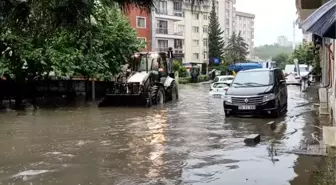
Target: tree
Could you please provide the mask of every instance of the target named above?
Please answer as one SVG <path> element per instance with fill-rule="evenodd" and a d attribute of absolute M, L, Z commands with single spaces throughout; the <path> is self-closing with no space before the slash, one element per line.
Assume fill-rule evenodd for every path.
<path fill-rule="evenodd" d="M 82 75 L 86 77 L 107 78 L 118 72 L 121 63 L 125 62 L 127 58 L 144 46 L 144 43 L 137 39 L 136 33 L 130 26 L 128 20 L 124 17 L 119 9 L 115 7 L 103 7 L 103 5 L 98 3 L 93 4 L 91 20 L 82 20 L 81 24 L 63 24 L 56 25 L 57 21 L 53 16 L 55 9 L 44 9 L 39 2 L 30 5 L 28 1 L 20 3 L 24 8 L 24 15 L 16 14 L 7 17 L 6 21 L 2 22 L 2 26 L 0 32 L 0 51 L 2 54 L 0 57 L 0 72 L 8 74 L 16 81 L 17 87 L 16 106 L 19 107 L 21 103 L 23 82 L 26 80 L 32 80 L 38 78 L 48 78 L 51 71 L 58 77 L 65 76 L 70 78 L 74 75 Z M 13 8 L 13 12 L 19 11 Z"/>
<path fill-rule="evenodd" d="M 224 42 L 222 36 L 223 32 L 220 27 L 220 26 L 216 12 L 215 4 L 214 0 L 212 2 L 212 9 L 210 13 L 209 28 L 209 53 L 210 65 L 213 65 L 214 63 L 214 58 L 220 58 L 222 57 L 224 53 L 223 48 L 224 50 Z"/>
<path fill-rule="evenodd" d="M 234 31 L 233 33 L 229 39 L 227 44 L 224 50 L 225 52 L 225 60 L 229 62 L 227 63 L 234 63 L 238 61 L 245 61 L 248 53 L 248 46 L 242 37 L 241 36 L 239 32 L 238 36 Z"/>
<path fill-rule="evenodd" d="M 246 59 L 246 57 L 249 53 L 248 49 L 248 45 L 245 41 L 243 37 L 241 37 L 241 34 L 240 31 L 237 37 L 237 41 L 236 41 L 237 43 L 236 48 L 238 52 L 238 60 L 243 61 L 247 60 Z"/>
<path fill-rule="evenodd" d="M 314 50 L 315 48 L 313 43 L 311 42 L 304 42 L 296 48 L 293 53 L 293 57 L 297 59 L 298 59 L 299 64 L 306 64 L 311 66 L 316 67 L 317 65 L 315 58 Z"/>
<path fill-rule="evenodd" d="M 278 68 L 284 69 L 286 64 L 292 63 L 290 61 L 291 59 L 290 55 L 285 53 L 281 53 L 272 58 L 272 61 L 275 61 Z"/>

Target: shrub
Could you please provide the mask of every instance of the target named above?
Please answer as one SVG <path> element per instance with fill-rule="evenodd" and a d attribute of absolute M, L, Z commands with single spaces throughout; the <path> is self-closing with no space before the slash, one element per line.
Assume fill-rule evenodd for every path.
<path fill-rule="evenodd" d="M 198 77 L 198 81 L 201 82 L 208 81 L 209 79 L 210 78 L 206 75 L 199 75 Z"/>
<path fill-rule="evenodd" d="M 191 82 L 191 77 L 183 77 L 179 78 L 179 84 L 186 84 Z"/>
<path fill-rule="evenodd" d="M 181 65 L 179 61 L 175 60 L 173 62 L 172 68 L 174 72 L 179 71 L 182 66 Z"/>
<path fill-rule="evenodd" d="M 188 75 L 188 73 L 186 67 L 182 66 L 179 68 L 179 77 L 187 77 Z"/>

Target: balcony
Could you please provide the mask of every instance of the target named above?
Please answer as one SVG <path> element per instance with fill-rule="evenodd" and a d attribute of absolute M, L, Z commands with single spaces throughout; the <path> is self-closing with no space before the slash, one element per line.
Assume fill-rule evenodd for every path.
<path fill-rule="evenodd" d="M 166 19 L 174 21 L 180 21 L 184 20 L 184 15 L 183 10 L 174 10 L 171 12 L 166 9 L 157 9 L 156 12 L 155 16 L 158 18 L 162 19 Z"/>
<path fill-rule="evenodd" d="M 184 31 L 177 31 L 176 29 L 162 28 L 158 28 L 155 30 L 156 36 L 156 37 L 163 38 L 180 39 L 184 39 Z"/>

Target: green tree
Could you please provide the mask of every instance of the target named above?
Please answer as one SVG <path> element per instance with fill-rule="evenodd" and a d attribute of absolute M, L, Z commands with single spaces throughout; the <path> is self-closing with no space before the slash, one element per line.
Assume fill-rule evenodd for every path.
<path fill-rule="evenodd" d="M 224 50 L 224 42 L 222 37 L 223 31 L 221 30 L 217 15 L 216 11 L 215 4 L 214 0 L 212 0 L 212 9 L 210 13 L 209 28 L 209 53 L 210 65 L 213 65 L 214 63 L 213 59 L 216 58 L 220 58 L 222 57 L 224 53 L 223 48 Z"/>
<path fill-rule="evenodd" d="M 145 45 L 137 38 L 136 33 L 130 26 L 128 20 L 124 17 L 119 9 L 115 7 L 105 7 L 101 4 L 97 3 L 93 5 L 91 20 L 75 26 L 63 25 L 56 25 L 54 17 L 48 15 L 53 15 L 55 9 L 44 9 L 38 1 L 33 5 L 28 2 L 19 3 L 25 7 L 24 12 L 28 15 L 17 15 L 7 16 L 7 20 L 3 22 L 0 32 L 0 50 L 2 54 L 0 57 L 0 72 L 8 74 L 18 83 L 16 103 L 18 108 L 21 102 L 22 92 L 21 88 L 24 80 L 30 80 L 38 78 L 48 78 L 51 71 L 57 76 L 65 76 L 70 77 L 77 74 L 89 77 L 105 78 L 110 77 L 118 71 L 121 63 L 125 62 L 128 57 Z M 19 10 L 13 9 L 14 12 Z"/>
<path fill-rule="evenodd" d="M 272 61 L 275 61 L 277 66 L 278 67 L 282 69 L 284 69 L 286 64 L 288 64 L 290 59 L 291 59 L 290 55 L 289 54 L 281 53 L 272 58 Z"/>
<path fill-rule="evenodd" d="M 224 50 L 225 52 L 225 61 L 227 61 L 229 63 L 234 63 L 239 61 L 241 62 L 246 60 L 246 57 L 248 53 L 248 46 L 244 40 L 241 36 L 240 33 L 238 35 L 234 32 L 229 39 L 227 44 Z"/>
<path fill-rule="evenodd" d="M 314 50 L 315 48 L 313 43 L 311 42 L 304 42 L 296 48 L 293 53 L 293 57 L 297 59 L 300 64 L 305 64 L 310 65 L 314 67 L 318 66 L 317 65 L 315 58 Z"/>

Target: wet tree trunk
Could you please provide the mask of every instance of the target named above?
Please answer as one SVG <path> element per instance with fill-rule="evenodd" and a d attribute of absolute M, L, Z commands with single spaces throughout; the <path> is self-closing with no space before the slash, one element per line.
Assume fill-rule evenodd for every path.
<path fill-rule="evenodd" d="M 15 101 L 14 109 L 19 110 L 23 109 L 24 108 L 23 103 L 23 96 L 24 84 L 24 80 L 21 78 L 17 78 L 16 83 Z"/>
<path fill-rule="evenodd" d="M 85 85 L 85 101 L 88 101 L 89 99 L 89 87 L 88 89 L 89 84 L 89 80 L 90 79 L 86 78 Z"/>

